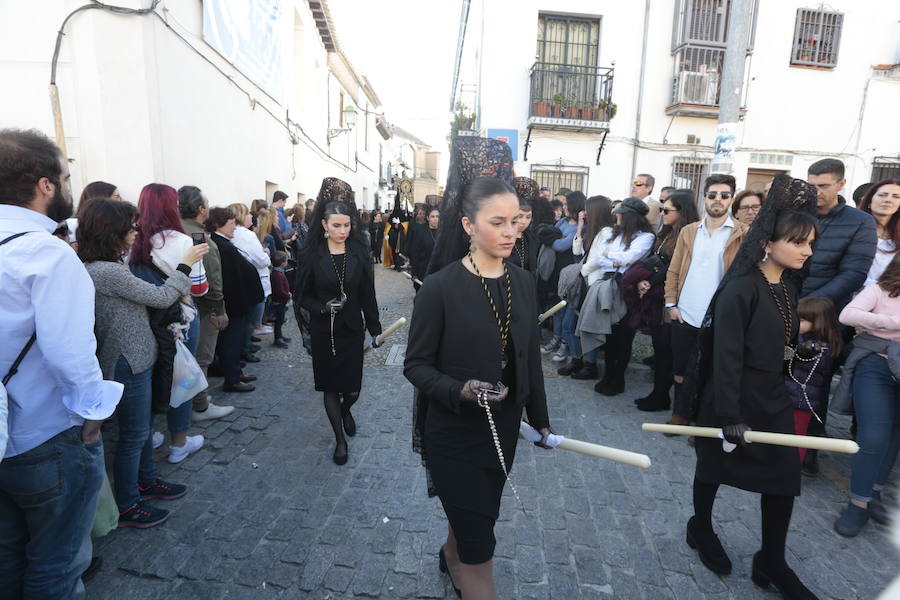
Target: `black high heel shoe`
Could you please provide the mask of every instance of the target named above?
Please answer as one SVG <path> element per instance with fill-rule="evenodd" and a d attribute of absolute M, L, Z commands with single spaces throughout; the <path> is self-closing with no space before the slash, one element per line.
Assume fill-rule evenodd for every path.
<path fill-rule="evenodd" d="M 447 574 L 454 591 L 456 593 L 457 597 L 462 598 L 460 589 L 456 587 L 451 574 L 449 571 L 446 561 L 443 546 L 439 550 L 439 570 L 443 573 Z"/>
<path fill-rule="evenodd" d="M 349 456 L 348 448 L 346 442 L 344 442 L 344 452 L 340 455 L 338 451 L 341 445 L 342 444 L 337 444 L 334 451 L 333 456 L 333 460 L 335 464 L 341 466 L 347 463 Z"/>
<path fill-rule="evenodd" d="M 753 583 L 761 588 L 766 589 L 772 584 L 785 600 L 818 600 L 818 597 L 801 582 L 794 571 L 785 564 L 783 570 L 775 571 L 767 571 L 761 556 L 761 551 L 754 554 L 751 578 Z"/>
<path fill-rule="evenodd" d="M 701 562 L 710 570 L 720 575 L 729 575 L 732 571 L 732 564 L 717 535 L 713 531 L 704 532 L 696 526 L 695 517 L 691 517 L 688 522 L 686 530 L 686 542 L 690 548 L 697 550 Z"/>

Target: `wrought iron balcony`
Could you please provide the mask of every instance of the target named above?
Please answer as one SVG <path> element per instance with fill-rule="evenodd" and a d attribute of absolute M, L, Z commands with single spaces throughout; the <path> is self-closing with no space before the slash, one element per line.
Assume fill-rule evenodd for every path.
<path fill-rule="evenodd" d="M 611 100 L 614 68 L 596 67 L 540 62 L 536 62 L 531 69 L 530 77 L 531 81 L 530 103 L 528 125 L 535 128 L 559 130 L 582 131 L 608 130 L 610 119 L 615 115 L 616 107 Z"/>
<path fill-rule="evenodd" d="M 724 48 L 689 44 L 684 44 L 675 53 L 675 69 L 671 105 L 665 110 L 668 115 L 692 116 L 714 118 L 718 117 L 721 73 L 725 52 Z"/>

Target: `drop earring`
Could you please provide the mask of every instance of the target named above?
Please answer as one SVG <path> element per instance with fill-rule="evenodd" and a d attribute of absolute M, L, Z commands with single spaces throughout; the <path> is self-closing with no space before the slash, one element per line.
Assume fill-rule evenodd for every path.
<path fill-rule="evenodd" d="M 329 232 L 326 230 L 324 233 L 324 238 L 329 238 L 330 236 Z"/>
<path fill-rule="evenodd" d="M 766 252 L 761 262 L 765 263 L 768 260 L 769 254 L 770 253 Z"/>

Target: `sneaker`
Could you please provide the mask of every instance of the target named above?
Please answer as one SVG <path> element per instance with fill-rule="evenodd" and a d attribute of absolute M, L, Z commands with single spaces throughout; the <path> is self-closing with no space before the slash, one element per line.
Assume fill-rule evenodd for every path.
<path fill-rule="evenodd" d="M 234 406 L 219 406 L 210 402 L 207 409 L 201 412 L 193 411 L 193 420 L 196 421 L 210 420 L 220 418 L 231 414 L 234 410 Z"/>
<path fill-rule="evenodd" d="M 263 326 L 254 329 L 252 334 L 257 336 L 266 335 L 273 333 L 273 328 L 267 325 L 261 325 Z"/>
<path fill-rule="evenodd" d="M 838 519 L 834 522 L 834 528 L 836 532 L 845 537 L 854 537 L 859 534 L 869 519 L 869 513 L 867 508 L 863 508 L 849 502 L 847 507 Z"/>
<path fill-rule="evenodd" d="M 136 528 L 143 529 L 153 527 L 161 524 L 168 520 L 170 516 L 170 512 L 166 510 L 156 508 L 141 501 L 125 510 L 119 513 L 118 528 Z"/>
<path fill-rule="evenodd" d="M 562 339 L 558 337 L 554 337 L 549 343 L 541 347 L 541 354 L 548 354 L 557 351 L 560 347 L 562 343 Z"/>
<path fill-rule="evenodd" d="M 159 448 L 164 442 L 165 438 L 164 434 L 160 432 L 154 431 L 152 435 L 152 445 L 153 449 Z"/>
<path fill-rule="evenodd" d="M 569 357 L 569 350 L 567 344 L 564 342 L 562 342 L 554 355 L 553 354 L 552 360 L 555 362 L 561 362 Z"/>
<path fill-rule="evenodd" d="M 169 483 L 158 478 L 150 485 L 145 487 L 141 486 L 139 488 L 140 496 L 142 501 L 153 500 L 175 500 L 181 498 L 186 494 L 187 486 L 180 484 Z"/>
<path fill-rule="evenodd" d="M 168 462 L 174 464 L 180 463 L 189 456 L 200 449 L 201 449 L 204 443 L 204 438 L 201 434 L 194 436 L 187 436 L 187 440 L 184 446 L 170 446 L 170 453 L 168 457 Z"/>

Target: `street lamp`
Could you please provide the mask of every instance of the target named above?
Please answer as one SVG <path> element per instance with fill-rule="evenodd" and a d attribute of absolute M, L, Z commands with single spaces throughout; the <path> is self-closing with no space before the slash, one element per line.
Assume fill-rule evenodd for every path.
<path fill-rule="evenodd" d="M 346 126 L 342 128 L 330 128 L 328 131 L 328 141 L 330 142 L 334 138 L 343 133 L 351 131 L 355 128 L 357 121 L 357 113 L 356 108 L 352 105 L 347 105 L 343 110 L 343 122 Z"/>

